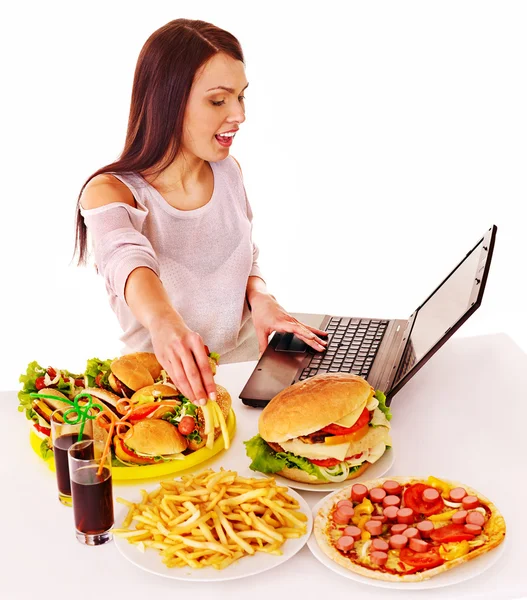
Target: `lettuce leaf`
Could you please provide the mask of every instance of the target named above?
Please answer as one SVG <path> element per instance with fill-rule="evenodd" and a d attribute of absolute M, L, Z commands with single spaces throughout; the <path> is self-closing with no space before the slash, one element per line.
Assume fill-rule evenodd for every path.
<path fill-rule="evenodd" d="M 20 404 L 18 408 L 20 412 L 25 411 L 26 417 L 31 420 L 36 415 L 32 409 L 32 400 L 29 394 L 38 392 L 35 383 L 37 378 L 45 375 L 46 369 L 42 367 L 35 361 L 28 364 L 28 366 L 25 374 L 20 375 L 19 382 L 23 384 L 23 388 L 18 393 L 18 397 Z"/>
<path fill-rule="evenodd" d="M 89 387 L 96 387 L 95 379 L 100 373 L 104 373 L 101 379 L 101 382 L 105 389 L 111 390 L 108 379 L 111 373 L 110 366 L 114 359 L 102 360 L 96 358 L 92 358 L 87 361 L 85 373 Z"/>
<path fill-rule="evenodd" d="M 40 448 L 40 453 L 43 459 L 46 460 L 51 457 L 53 456 L 53 451 L 50 447 L 49 445 L 50 439 L 48 438 L 42 441 Z"/>
<path fill-rule="evenodd" d="M 214 352 L 210 352 L 209 355 L 210 358 L 216 362 L 216 364 L 219 364 L 220 359 L 220 355 L 218 353 Z"/>
<path fill-rule="evenodd" d="M 376 390 L 374 395 L 377 399 L 379 402 L 378 408 L 385 414 L 387 420 L 390 421 L 392 417 L 392 415 L 390 409 L 391 408 L 386 405 L 386 398 L 385 394 L 381 391 L 380 390 Z"/>
<path fill-rule="evenodd" d="M 263 439 L 260 435 L 256 435 L 251 439 L 245 442 L 247 456 L 253 460 L 250 466 L 250 470 L 259 471 L 265 473 L 275 473 L 280 471 L 284 468 L 298 468 L 320 479 L 324 479 L 317 466 L 312 463 L 307 459 L 288 452 L 282 452 L 276 453 L 272 449 Z"/>

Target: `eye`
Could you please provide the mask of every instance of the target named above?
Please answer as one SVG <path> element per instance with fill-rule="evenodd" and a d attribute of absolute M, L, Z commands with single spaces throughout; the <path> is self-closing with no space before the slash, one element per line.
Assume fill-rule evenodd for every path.
<path fill-rule="evenodd" d="M 210 102 L 215 106 L 220 106 L 226 103 L 225 102 L 224 100 L 220 101 L 217 101 L 219 102 L 213 101 Z"/>
<path fill-rule="evenodd" d="M 240 95 L 239 100 L 243 102 L 245 100 L 245 96 L 241 96 Z"/>

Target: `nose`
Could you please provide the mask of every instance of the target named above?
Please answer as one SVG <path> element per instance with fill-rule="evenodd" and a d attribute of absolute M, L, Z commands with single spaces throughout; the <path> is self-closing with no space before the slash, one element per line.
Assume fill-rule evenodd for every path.
<path fill-rule="evenodd" d="M 231 110 L 229 115 L 228 122 L 234 124 L 240 124 L 244 122 L 246 117 L 245 116 L 245 109 L 241 103 L 236 103 Z"/>

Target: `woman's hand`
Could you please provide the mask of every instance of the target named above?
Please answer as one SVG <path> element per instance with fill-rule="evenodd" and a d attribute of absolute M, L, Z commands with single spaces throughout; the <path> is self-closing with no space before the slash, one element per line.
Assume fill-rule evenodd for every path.
<path fill-rule="evenodd" d="M 251 296 L 251 303 L 252 317 L 258 340 L 260 356 L 268 345 L 268 337 L 273 331 L 294 333 L 297 337 L 316 350 L 321 351 L 325 349 L 327 342 L 318 336 L 327 336 L 327 332 L 311 327 L 300 322 L 295 318 L 288 314 L 279 304 L 274 297 L 267 293 L 254 291 Z"/>
<path fill-rule="evenodd" d="M 192 402 L 199 405 L 205 405 L 208 399 L 216 400 L 216 387 L 203 341 L 200 335 L 188 328 L 182 319 L 176 313 L 156 320 L 150 326 L 150 333 L 155 354 L 161 364 L 179 391 Z"/>

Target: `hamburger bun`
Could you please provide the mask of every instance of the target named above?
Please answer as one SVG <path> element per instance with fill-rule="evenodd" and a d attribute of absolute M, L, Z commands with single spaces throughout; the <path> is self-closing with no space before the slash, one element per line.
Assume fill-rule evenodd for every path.
<path fill-rule="evenodd" d="M 129 358 L 130 360 L 139 362 L 143 366 L 147 369 L 154 380 L 158 379 L 160 376 L 163 368 L 157 359 L 154 353 L 144 352 L 137 352 L 130 354 L 124 355 L 120 358 Z"/>
<path fill-rule="evenodd" d="M 162 399 L 176 398 L 179 394 L 179 391 L 173 386 L 168 384 L 156 383 L 157 384 L 150 385 L 137 390 L 133 395 L 131 399 L 132 403 L 147 402 L 151 402 L 158 401 Z"/>
<path fill-rule="evenodd" d="M 119 393 L 119 387 L 114 378 L 116 378 L 132 391 L 135 391 L 154 384 L 154 379 L 148 369 L 139 361 L 128 357 L 129 355 L 114 360 L 111 364 L 111 369 L 112 373 L 109 377 L 109 382 L 113 390 Z"/>
<path fill-rule="evenodd" d="M 130 428 L 123 436 L 123 440 L 127 447 L 135 452 L 152 456 L 167 456 L 183 452 L 187 447 L 187 440 L 181 435 L 176 427 L 166 421 L 159 419 L 143 419 Z"/>
<path fill-rule="evenodd" d="M 100 388 L 91 388 L 87 387 L 83 391 L 100 400 L 101 400 L 112 409 L 115 409 L 118 401 L 123 398 L 107 390 Z"/>
<path fill-rule="evenodd" d="M 355 375 L 344 373 L 321 374 L 296 383 L 283 390 L 271 400 L 261 413 L 258 425 L 260 435 L 265 441 L 279 443 L 315 432 L 364 407 L 372 393 L 372 388 L 364 378 Z"/>
<path fill-rule="evenodd" d="M 318 484 L 324 484 L 331 483 L 328 481 L 324 481 L 314 476 L 309 474 L 301 469 L 295 468 L 285 468 L 275 474 L 297 482 L 299 482 L 317 485 Z M 369 462 L 365 461 L 357 470 L 349 474 L 345 481 L 356 478 L 362 475 L 371 465 Z"/>
<path fill-rule="evenodd" d="M 229 392 L 222 385 L 216 385 L 216 391 L 217 399 L 216 401 L 226 421 L 227 419 L 231 408 L 232 402 Z M 198 443 L 194 440 L 189 440 L 189 444 L 188 446 L 189 450 L 194 451 L 204 447 L 206 443 L 206 437 L 204 433 L 205 424 L 203 414 L 201 407 L 197 407 L 196 413 L 197 429 L 202 441 Z M 214 431 L 214 441 L 218 438 L 221 433 L 221 427 L 216 427 Z"/>

